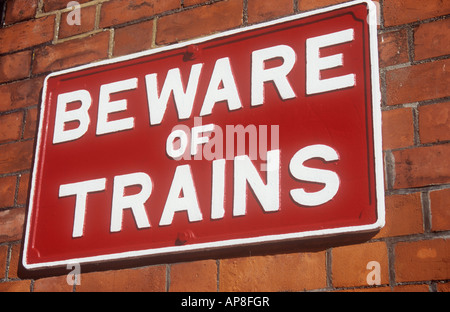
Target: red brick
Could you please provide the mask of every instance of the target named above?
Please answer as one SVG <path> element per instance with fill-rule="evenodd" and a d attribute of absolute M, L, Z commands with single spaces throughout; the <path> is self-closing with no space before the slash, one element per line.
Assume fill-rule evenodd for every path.
<path fill-rule="evenodd" d="M 394 287 L 393 291 L 396 292 L 430 292 L 430 288 L 428 285 L 424 284 L 418 284 L 416 285 L 398 285 Z"/>
<path fill-rule="evenodd" d="M 23 142 L 13 143 L 2 145 L 0 145 L 0 173 L 7 173 L 14 172 L 31 168 L 31 163 L 33 152 L 33 141 L 25 141 Z"/>
<path fill-rule="evenodd" d="M 12 141 L 20 139 L 21 134 L 22 130 L 23 112 L 17 112 L 1 116 L 0 117 L 0 143 Z"/>
<path fill-rule="evenodd" d="M 300 291 L 324 288 L 326 287 L 326 261 L 325 252 L 318 252 L 316 253 L 305 253 L 285 254 L 226 259 L 220 261 L 219 291 L 247 292 L 260 291 Z"/>
<path fill-rule="evenodd" d="M 10 24 L 25 20 L 34 17 L 38 4 L 38 0 L 10 0 L 6 2 L 5 24 Z"/>
<path fill-rule="evenodd" d="M 143 51 L 151 48 L 152 46 L 153 29 L 154 21 L 150 20 L 145 22 L 140 23 L 117 29 L 114 34 L 114 56 L 126 55 L 131 53 Z"/>
<path fill-rule="evenodd" d="M 59 276 L 44 278 L 39 279 L 35 281 L 33 291 L 36 292 L 72 292 L 73 290 L 73 285 L 69 285 L 67 282 L 67 277 L 68 276 L 64 275 L 63 276 Z"/>
<path fill-rule="evenodd" d="M 17 281 L 12 281 L 4 282 L 0 283 L 0 292 L 28 292 L 30 291 L 30 287 L 31 281 L 29 280 L 21 280 Z"/>
<path fill-rule="evenodd" d="M 386 73 L 387 101 L 387 105 L 410 103 L 444 97 L 449 95 L 448 90 L 448 86 L 450 83 L 450 59 L 409 66 L 389 71 Z"/>
<path fill-rule="evenodd" d="M 450 19 L 447 19 L 438 21 L 422 24 L 415 30 L 414 37 L 414 42 L 415 46 L 414 49 L 415 59 L 419 60 L 450 54 L 450 47 L 448 43 L 450 40 Z"/>
<path fill-rule="evenodd" d="M 380 265 L 380 284 L 389 284 L 389 274 L 387 248 L 385 242 L 376 242 L 374 243 L 369 243 L 356 245 L 352 245 L 334 248 L 332 250 L 332 283 L 334 287 L 343 287 L 368 286 L 367 277 L 373 270 L 372 268 L 367 269 L 368 262 L 377 261 Z"/>
<path fill-rule="evenodd" d="M 28 173 L 26 173 L 21 175 L 19 185 L 19 189 L 17 199 L 17 204 L 20 205 L 25 205 L 27 201 L 29 190 L 30 174 Z"/>
<path fill-rule="evenodd" d="M 395 169 L 396 173 L 395 178 L 394 188 L 404 188 L 419 187 L 436 184 L 446 183 L 450 183 L 450 163 L 448 160 L 448 156 L 450 152 L 450 144 L 433 146 L 413 148 L 393 152 L 395 160 Z"/>
<path fill-rule="evenodd" d="M 448 14 L 450 13 L 450 2 L 447 0 L 427 0 L 426 2 L 417 0 L 392 0 L 388 1 L 384 1 L 383 5 L 384 23 L 385 26 L 391 26 L 405 24 Z"/>
<path fill-rule="evenodd" d="M 250 0 L 248 2 L 248 23 L 254 23 L 272 19 L 283 16 L 293 13 L 293 0 L 281 0 L 277 1 L 277 5 L 273 5 L 270 1 Z"/>
<path fill-rule="evenodd" d="M 430 192 L 429 197 L 430 195 L 430 201 L 432 221 L 432 230 L 437 231 L 450 230 L 450 189 L 445 189 L 443 190 L 439 190 Z"/>
<path fill-rule="evenodd" d="M 33 138 L 36 136 L 37 130 L 37 108 L 32 108 L 26 111 L 26 119 L 24 129 L 23 137 L 24 139 Z"/>
<path fill-rule="evenodd" d="M 67 41 L 56 45 L 47 46 L 36 49 L 33 65 L 33 73 L 39 73 L 55 71 L 80 65 L 107 58 L 108 52 L 110 32 L 108 31 L 104 31 L 85 38 Z"/>
<path fill-rule="evenodd" d="M 69 14 L 74 14 L 73 11 L 66 12 L 61 15 L 60 25 L 59 30 L 59 34 L 58 38 L 65 38 L 94 30 L 95 24 L 96 6 L 91 6 L 87 7 L 79 8 L 80 20 L 80 25 L 74 24 L 70 24 L 66 21 Z"/>
<path fill-rule="evenodd" d="M 43 3 L 43 11 L 46 12 L 63 9 L 67 7 L 67 4 L 71 1 L 69 0 L 44 0 Z M 93 0 L 75 0 L 79 3 L 82 4 L 88 2 Z"/>
<path fill-rule="evenodd" d="M 437 286 L 437 291 L 440 292 L 450 292 L 450 282 L 445 282 L 447 283 L 438 283 Z"/>
<path fill-rule="evenodd" d="M 53 38 L 55 17 L 54 15 L 50 15 L 41 18 L 29 20 L 29 21 L 18 23 L 8 27 L 1 29 L 0 34 L 0 54 L 23 49 L 51 41 Z"/>
<path fill-rule="evenodd" d="M 24 51 L 16 53 L 2 56 L 0 56 L 0 83 L 19 79 L 24 78 L 29 76 L 31 60 L 31 55 L 32 55 L 31 51 Z"/>
<path fill-rule="evenodd" d="M 427 240 L 411 242 L 400 242 L 395 247 L 395 274 L 396 282 L 406 282 L 450 279 L 450 241 L 445 239 L 434 239 L 432 240 Z"/>
<path fill-rule="evenodd" d="M 384 150 L 410 146 L 414 144 L 414 138 L 413 115 L 411 108 L 401 108 L 399 109 L 390 110 L 382 112 L 382 120 L 383 128 L 382 126 L 383 146 Z"/>
<path fill-rule="evenodd" d="M 411 193 L 413 194 L 397 195 L 391 195 L 386 197 L 385 205 L 386 215 L 386 224 L 374 238 L 385 237 L 389 237 L 412 234 L 423 233 L 423 222 L 421 198 L 420 193 Z"/>
<path fill-rule="evenodd" d="M 217 266 L 215 260 L 206 260 L 202 261 L 199 261 L 187 263 L 182 263 L 171 265 L 170 270 L 170 282 L 169 291 L 174 292 L 183 292 L 187 291 L 192 292 L 212 292 L 217 291 Z"/>
<path fill-rule="evenodd" d="M 336 4 L 345 2 L 348 0 L 300 0 L 302 1 L 298 1 L 298 6 L 299 10 L 303 11 L 315 9 Z"/>
<path fill-rule="evenodd" d="M 37 78 L 14 82 L 9 84 L 0 85 L 0 112 L 6 111 L 29 106 L 37 105 L 40 100 L 39 96 L 42 89 L 44 77 L 39 77 Z"/>
<path fill-rule="evenodd" d="M 198 4 L 207 2 L 208 1 L 210 0 L 184 0 L 184 7 L 188 7 L 189 6 Z"/>
<path fill-rule="evenodd" d="M 0 248 L 0 279 L 2 279 L 6 277 L 6 269 L 8 254 L 8 246 L 6 245 L 1 245 Z"/>
<path fill-rule="evenodd" d="M 227 0 L 204 6 L 162 17 L 158 20 L 156 39 L 157 44 L 162 45 L 213 33 L 215 32 L 234 28 L 242 24 L 243 5 L 242 0 Z"/>
<path fill-rule="evenodd" d="M 76 285 L 76 291 L 97 292 L 145 292 L 154 291 L 158 292 L 165 291 L 166 285 L 166 267 L 162 265 L 135 269 L 128 269 L 112 271 L 85 273 L 86 274 L 81 273 L 80 285 Z"/>
<path fill-rule="evenodd" d="M 136 0 L 132 1 L 124 0 L 111 0 L 111 1 L 103 3 L 101 8 L 100 23 L 100 28 L 108 27 L 108 26 L 121 24 L 132 21 L 150 17 L 163 12 L 172 10 L 180 7 L 180 0 Z"/>
<path fill-rule="evenodd" d="M 25 208 L 15 208 L 7 210 L 0 211 L 0 243 L 5 242 L 11 241 L 15 241 L 21 239 L 23 230 L 25 215 Z"/>
<path fill-rule="evenodd" d="M 420 139 L 421 143 L 431 143 L 450 140 L 450 102 L 446 102 L 442 103 L 434 104 L 431 105 L 421 106 L 418 108 L 419 114 L 419 127 Z"/>
<path fill-rule="evenodd" d="M 10 207 L 14 206 L 14 200 L 16 185 L 16 176 L 8 176 L 6 177 L 0 178 L 0 208 L 3 208 Z"/>
<path fill-rule="evenodd" d="M 18 269 L 20 260 L 20 256 L 21 244 L 13 244 L 11 248 L 11 253 L 9 265 L 8 274 L 8 278 L 10 279 L 19 278 L 18 273 Z"/>
<path fill-rule="evenodd" d="M 408 52 L 407 34 L 405 29 L 400 29 L 400 30 L 387 33 L 379 34 L 379 63 L 381 68 L 408 62 L 409 61 Z"/>

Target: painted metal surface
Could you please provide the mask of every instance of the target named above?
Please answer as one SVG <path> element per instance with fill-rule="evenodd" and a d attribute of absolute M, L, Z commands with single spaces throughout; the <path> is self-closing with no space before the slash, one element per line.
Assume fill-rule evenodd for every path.
<path fill-rule="evenodd" d="M 45 79 L 24 247 L 23 265 L 29 269 L 64 265 L 73 262 L 90 262 L 193 251 L 259 243 L 316 237 L 345 233 L 374 231 L 384 225 L 384 201 L 381 142 L 381 123 L 375 7 L 371 1 L 356 1 L 349 3 L 149 51 L 51 74 Z"/>

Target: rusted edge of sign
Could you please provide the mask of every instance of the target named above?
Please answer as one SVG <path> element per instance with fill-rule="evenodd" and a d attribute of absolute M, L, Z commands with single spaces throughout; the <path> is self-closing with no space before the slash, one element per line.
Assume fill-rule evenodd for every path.
<path fill-rule="evenodd" d="M 308 238 L 325 237 L 349 233 L 365 233 L 377 231 L 383 227 L 385 223 L 384 181 L 382 145 L 381 116 L 381 96 L 379 80 L 378 46 L 377 35 L 377 7 L 371 0 L 357 0 L 295 15 L 259 24 L 232 30 L 196 39 L 137 53 L 80 66 L 52 73 L 45 78 L 42 95 L 39 126 L 36 144 L 35 158 L 33 168 L 24 242 L 22 263 L 25 269 L 29 270 L 63 266 L 72 263 L 89 263 L 123 259 L 130 259 L 139 257 L 195 251 L 216 249 L 226 247 L 252 245 L 258 243 L 267 243 L 281 241 L 288 241 Z M 52 77 L 68 73 L 115 63 L 189 46 L 211 40 L 265 27 L 274 25 L 357 5 L 365 4 L 368 10 L 369 40 L 372 98 L 372 108 L 375 173 L 377 208 L 377 221 L 373 224 L 335 228 L 277 235 L 271 235 L 194 244 L 116 253 L 94 256 L 31 264 L 27 262 L 27 254 L 29 246 L 31 219 L 37 179 L 36 174 L 42 140 L 42 129 L 47 126 L 42 123 L 47 108 L 45 100 L 47 92 L 47 81 Z"/>

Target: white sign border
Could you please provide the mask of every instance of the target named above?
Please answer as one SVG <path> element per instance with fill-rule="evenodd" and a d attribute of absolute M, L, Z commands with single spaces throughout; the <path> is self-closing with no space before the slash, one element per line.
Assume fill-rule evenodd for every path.
<path fill-rule="evenodd" d="M 383 165 L 381 119 L 381 96 L 379 80 L 379 73 L 377 27 L 377 7 L 371 0 L 357 0 L 290 16 L 263 23 L 231 30 L 208 36 L 150 50 L 76 67 L 52 73 L 45 78 L 42 95 L 42 102 L 32 177 L 23 252 L 22 263 L 27 270 L 64 266 L 71 263 L 89 263 L 125 259 L 129 259 L 146 256 L 151 256 L 180 253 L 191 251 L 211 250 L 226 247 L 252 245 L 256 243 L 266 243 L 309 238 L 324 237 L 348 233 L 365 233 L 381 229 L 385 224 L 384 177 Z M 68 259 L 64 260 L 31 264 L 27 262 L 27 254 L 29 246 L 31 215 L 32 215 L 36 181 L 36 172 L 39 161 L 40 148 L 42 140 L 43 118 L 46 108 L 45 98 L 47 91 L 47 81 L 51 77 L 82 70 L 137 58 L 183 47 L 251 30 L 256 29 L 304 18 L 310 16 L 365 3 L 368 8 L 370 64 L 371 68 L 373 136 L 374 144 L 375 176 L 378 219 L 375 223 L 366 225 L 343 227 L 311 231 L 272 235 L 259 236 L 255 237 L 194 244 L 116 253 L 96 256 Z"/>

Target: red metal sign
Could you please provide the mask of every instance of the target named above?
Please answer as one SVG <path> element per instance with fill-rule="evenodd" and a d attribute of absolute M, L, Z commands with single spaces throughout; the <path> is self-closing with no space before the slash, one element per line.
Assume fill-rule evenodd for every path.
<path fill-rule="evenodd" d="M 72 262 L 88 262 L 163 254 L 355 232 L 374 231 L 384 224 L 383 185 L 375 7 L 370 1 L 356 1 L 329 8 L 124 57 L 54 73 L 45 79 L 25 241 L 23 263 L 29 269 L 62 265 Z"/>

